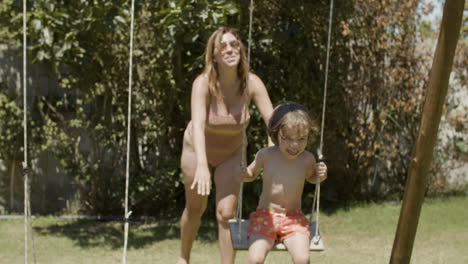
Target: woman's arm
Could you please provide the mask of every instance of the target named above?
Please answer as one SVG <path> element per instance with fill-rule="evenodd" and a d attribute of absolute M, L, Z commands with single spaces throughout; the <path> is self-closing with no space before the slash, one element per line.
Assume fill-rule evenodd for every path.
<path fill-rule="evenodd" d="M 269 95 L 265 86 L 262 81 L 256 74 L 250 73 L 249 76 L 249 88 L 251 95 L 266 125 L 268 125 L 269 120 L 272 114 L 273 110 L 272 104 Z M 273 144 L 270 138 L 268 136 L 268 146 L 272 146 Z"/>
<path fill-rule="evenodd" d="M 199 75 L 195 80 L 192 86 L 191 103 L 191 112 L 192 128 L 193 144 L 196 155 L 197 163 L 197 167 L 195 173 L 193 182 L 190 189 L 194 189 L 197 184 L 197 194 L 204 195 L 209 195 L 211 187 L 211 178 L 208 167 L 205 145 L 205 127 L 207 112 L 207 104 L 209 96 L 207 81 L 207 78 L 203 75 Z"/>

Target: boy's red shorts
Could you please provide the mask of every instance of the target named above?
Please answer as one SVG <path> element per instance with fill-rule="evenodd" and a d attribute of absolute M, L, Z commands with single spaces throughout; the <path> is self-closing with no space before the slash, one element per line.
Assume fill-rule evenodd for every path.
<path fill-rule="evenodd" d="M 286 212 L 284 213 L 279 213 L 272 210 L 257 208 L 256 212 L 251 212 L 248 233 L 249 237 L 255 234 L 258 234 L 281 242 L 287 238 L 297 234 L 303 234 L 310 238 L 310 232 L 307 218 L 304 215 L 300 210 Z"/>

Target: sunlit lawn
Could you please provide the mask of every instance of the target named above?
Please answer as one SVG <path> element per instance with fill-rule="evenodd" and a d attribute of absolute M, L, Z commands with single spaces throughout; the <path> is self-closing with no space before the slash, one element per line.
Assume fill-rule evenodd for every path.
<path fill-rule="evenodd" d="M 401 205 L 387 203 L 356 206 L 348 210 L 340 210 L 328 215 L 324 214 L 320 215 L 320 225 L 326 248 L 324 252 L 311 252 L 311 263 L 360 263 L 389 263 L 393 241 Z M 102 222 L 87 220 L 68 220 L 46 217 L 33 219 L 36 263 L 53 264 L 79 264 L 122 263 L 123 225 L 118 222 Z M 443 200 L 425 201 L 412 254 L 412 264 L 463 264 L 468 263 L 468 197 L 454 197 Z M 175 263 L 179 251 L 178 228 L 178 219 L 135 223 L 130 224 L 129 245 L 127 263 Z M 0 263 L 24 263 L 24 232 L 23 219 L 0 220 Z M 200 263 L 207 264 L 220 262 L 216 239 L 216 226 L 214 222 L 205 222 L 199 233 L 199 237 L 194 246 L 192 256 L 192 263 Z M 287 252 L 273 252 L 269 255 L 266 263 L 292 263 Z M 237 263 L 245 263 L 247 252 L 238 252 Z M 34 263 L 33 251 L 30 250 L 30 263 Z"/>

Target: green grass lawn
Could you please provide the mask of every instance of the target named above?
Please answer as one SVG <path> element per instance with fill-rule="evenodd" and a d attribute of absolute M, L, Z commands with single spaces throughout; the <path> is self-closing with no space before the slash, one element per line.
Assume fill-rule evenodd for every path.
<path fill-rule="evenodd" d="M 400 211 L 400 205 L 386 203 L 356 206 L 346 210 L 339 210 L 329 215 L 320 214 L 320 226 L 326 249 L 324 252 L 311 252 L 311 263 L 328 263 L 333 264 L 348 263 L 364 264 L 389 263 L 393 241 Z M 123 224 L 116 222 L 102 222 L 86 220 L 66 220 L 57 218 L 46 217 L 33 219 L 36 260 L 40 264 L 121 263 L 123 240 Z M 468 264 L 468 196 L 425 202 L 420 219 L 412 256 L 412 264 Z M 164 221 L 140 223 L 132 223 L 130 227 L 128 257 L 127 263 L 133 264 L 144 263 L 175 263 L 179 251 L 178 228 L 178 218 Z M 11 264 L 24 263 L 24 224 L 22 219 L 0 221 L 0 263 Z M 216 222 L 204 222 L 192 252 L 192 263 L 220 263 L 216 239 Z M 271 252 L 266 263 L 292 263 L 287 252 Z M 238 252 L 237 263 L 245 263 L 246 251 Z M 31 264 L 33 258 L 31 250 Z"/>

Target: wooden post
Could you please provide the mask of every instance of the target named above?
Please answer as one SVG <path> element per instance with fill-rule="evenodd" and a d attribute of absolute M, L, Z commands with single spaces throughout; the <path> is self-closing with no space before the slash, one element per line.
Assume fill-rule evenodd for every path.
<path fill-rule="evenodd" d="M 433 150 L 436 140 L 439 125 L 447 91 L 450 74 L 453 63 L 453 59 L 460 30 L 465 0 L 446 0 L 444 7 L 442 22 L 431 71 L 429 75 L 429 83 L 424 105 L 419 133 L 413 152 L 408 174 L 400 216 L 393 246 L 390 264 L 405 264 L 410 263 L 411 255 L 422 205 L 427 185 L 427 175 L 431 163 Z"/>

